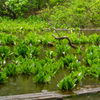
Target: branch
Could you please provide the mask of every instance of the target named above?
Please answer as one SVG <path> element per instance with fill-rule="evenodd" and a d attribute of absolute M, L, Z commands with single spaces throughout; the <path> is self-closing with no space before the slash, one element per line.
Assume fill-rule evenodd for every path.
<path fill-rule="evenodd" d="M 69 45 L 75 49 L 77 49 L 77 47 L 76 46 L 72 44 L 71 39 L 70 41 L 69 37 L 66 36 L 60 37 L 53 36 L 55 35 L 53 33 L 52 35 L 54 38 L 59 40 L 64 39 L 68 39 L 69 43 Z"/>

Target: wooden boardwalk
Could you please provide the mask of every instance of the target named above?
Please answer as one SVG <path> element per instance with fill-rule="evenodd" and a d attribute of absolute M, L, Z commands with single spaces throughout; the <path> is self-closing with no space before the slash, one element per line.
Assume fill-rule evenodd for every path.
<path fill-rule="evenodd" d="M 0 100 L 63 100 L 64 97 L 68 97 L 72 95 L 68 94 L 65 94 L 65 95 L 54 92 L 43 92 L 45 93 L 40 93 L 26 94 L 19 95 L 5 96 L 0 96 Z M 84 89 L 76 91 L 74 91 L 72 92 L 76 95 L 80 95 L 92 93 L 100 92 L 100 87 L 96 88 L 94 88 Z"/>

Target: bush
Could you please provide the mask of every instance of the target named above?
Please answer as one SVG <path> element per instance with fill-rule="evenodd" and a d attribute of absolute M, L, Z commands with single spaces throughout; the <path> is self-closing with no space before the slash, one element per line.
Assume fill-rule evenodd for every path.
<path fill-rule="evenodd" d="M 99 5 L 100 7 L 100 1 L 98 0 L 99 1 L 88 0 L 90 1 L 86 0 L 82 0 L 80 3 L 80 0 L 67 0 L 67 4 L 66 1 L 61 5 L 54 6 L 52 9 L 49 9 L 41 11 L 41 16 L 46 19 L 48 19 L 49 23 L 50 21 L 50 26 L 52 25 L 53 27 L 58 28 L 65 28 L 74 27 L 85 28 L 90 27 L 88 28 L 93 27 L 99 27 L 100 25 L 99 21 L 100 19 L 99 15 L 100 11 Z M 50 0 L 52 1 L 54 0 Z M 56 0 L 55 1 L 56 3 Z"/>
<path fill-rule="evenodd" d="M 6 15 L 10 17 L 16 19 L 14 18 L 18 17 L 19 13 L 21 15 L 23 15 L 23 11 L 22 13 L 23 9 L 25 12 L 26 8 L 25 10 L 25 5 L 27 5 L 28 0 L 19 0 L 21 1 L 17 0 L 0 0 L 1 5 L 0 8 L 0 12 L 2 15 Z"/>

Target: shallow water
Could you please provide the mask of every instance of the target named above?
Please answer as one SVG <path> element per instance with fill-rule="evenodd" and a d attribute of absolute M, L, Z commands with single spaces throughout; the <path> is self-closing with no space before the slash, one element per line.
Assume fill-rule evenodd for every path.
<path fill-rule="evenodd" d="M 95 33 L 99 35 L 100 35 L 100 31 L 71 31 L 67 30 L 67 31 L 65 30 L 61 31 L 63 30 L 56 30 L 52 32 L 54 33 L 58 33 L 62 32 L 69 33 L 69 34 L 73 32 L 81 34 L 84 33 L 85 36 L 87 36 L 91 35 Z"/>
<path fill-rule="evenodd" d="M 87 94 L 78 96 L 74 96 L 62 99 L 65 100 L 100 100 L 100 91 L 99 93 Z"/>
<path fill-rule="evenodd" d="M 7 81 L 8 82 L 4 84 L 0 84 L 0 96 L 9 95 L 25 94 L 28 93 L 35 93 L 42 92 L 42 90 L 52 91 L 56 91 L 60 92 L 57 86 L 58 82 L 65 76 L 63 75 L 67 75 L 70 73 L 66 70 L 62 69 L 60 69 L 57 73 L 55 77 L 51 79 L 53 80 L 49 81 L 51 82 L 47 84 L 35 84 L 33 78 L 33 76 L 24 75 L 20 75 L 15 77 L 9 77 Z M 96 81 L 95 78 L 87 77 L 89 78 L 86 78 L 81 82 L 79 86 L 82 87 L 84 86 L 85 88 L 89 88 L 89 86 L 91 86 L 95 87 L 100 86 L 100 83 L 99 85 L 100 81 L 99 83 L 97 79 Z"/>
<path fill-rule="evenodd" d="M 58 89 L 57 85 L 58 81 L 59 81 L 65 76 L 63 75 L 67 75 L 70 73 L 65 70 L 61 69 L 57 72 L 57 73 L 55 77 L 51 79 L 53 80 L 49 81 L 51 82 L 47 84 L 35 84 L 33 78 L 33 76 L 24 75 L 20 75 L 15 77 L 9 77 L 7 81 L 8 82 L 4 84 L 0 84 L 0 94 L 1 96 L 6 95 L 13 95 L 20 94 L 33 93 L 42 92 L 42 90 L 53 91 L 58 91 Z"/>
<path fill-rule="evenodd" d="M 100 31 L 72 31 L 66 30 L 68 31 L 64 30 L 56 30 L 52 31 L 46 30 L 41 32 L 38 34 L 42 34 L 41 35 L 46 33 L 47 32 L 58 33 L 62 33 L 62 32 L 70 34 L 73 32 L 81 34 L 84 33 L 85 36 L 87 36 L 91 35 L 95 33 L 99 35 L 100 35 Z M 19 39 L 24 39 L 24 35 L 25 36 L 30 32 L 26 31 L 25 32 L 13 34 L 17 36 L 18 36 Z"/>

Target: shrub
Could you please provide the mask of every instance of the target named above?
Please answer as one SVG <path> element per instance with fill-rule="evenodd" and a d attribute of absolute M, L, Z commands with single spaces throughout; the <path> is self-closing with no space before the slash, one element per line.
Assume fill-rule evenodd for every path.
<path fill-rule="evenodd" d="M 73 28 L 77 27 L 82 28 L 98 27 L 100 26 L 99 19 L 100 21 L 99 15 L 100 11 L 99 7 L 100 5 L 100 1 L 98 0 L 99 1 L 95 0 L 97 1 L 89 0 L 84 0 L 80 2 L 80 0 L 67 0 L 67 1 L 65 0 L 64 3 L 62 3 L 53 7 L 50 9 L 47 8 L 45 11 L 45 9 L 41 11 L 41 16 L 47 20 L 48 20 L 49 24 L 56 28 L 64 28 L 75 27 Z M 58 0 L 50 0 L 54 3 Z M 91 17 L 88 17 L 89 16 Z"/>

